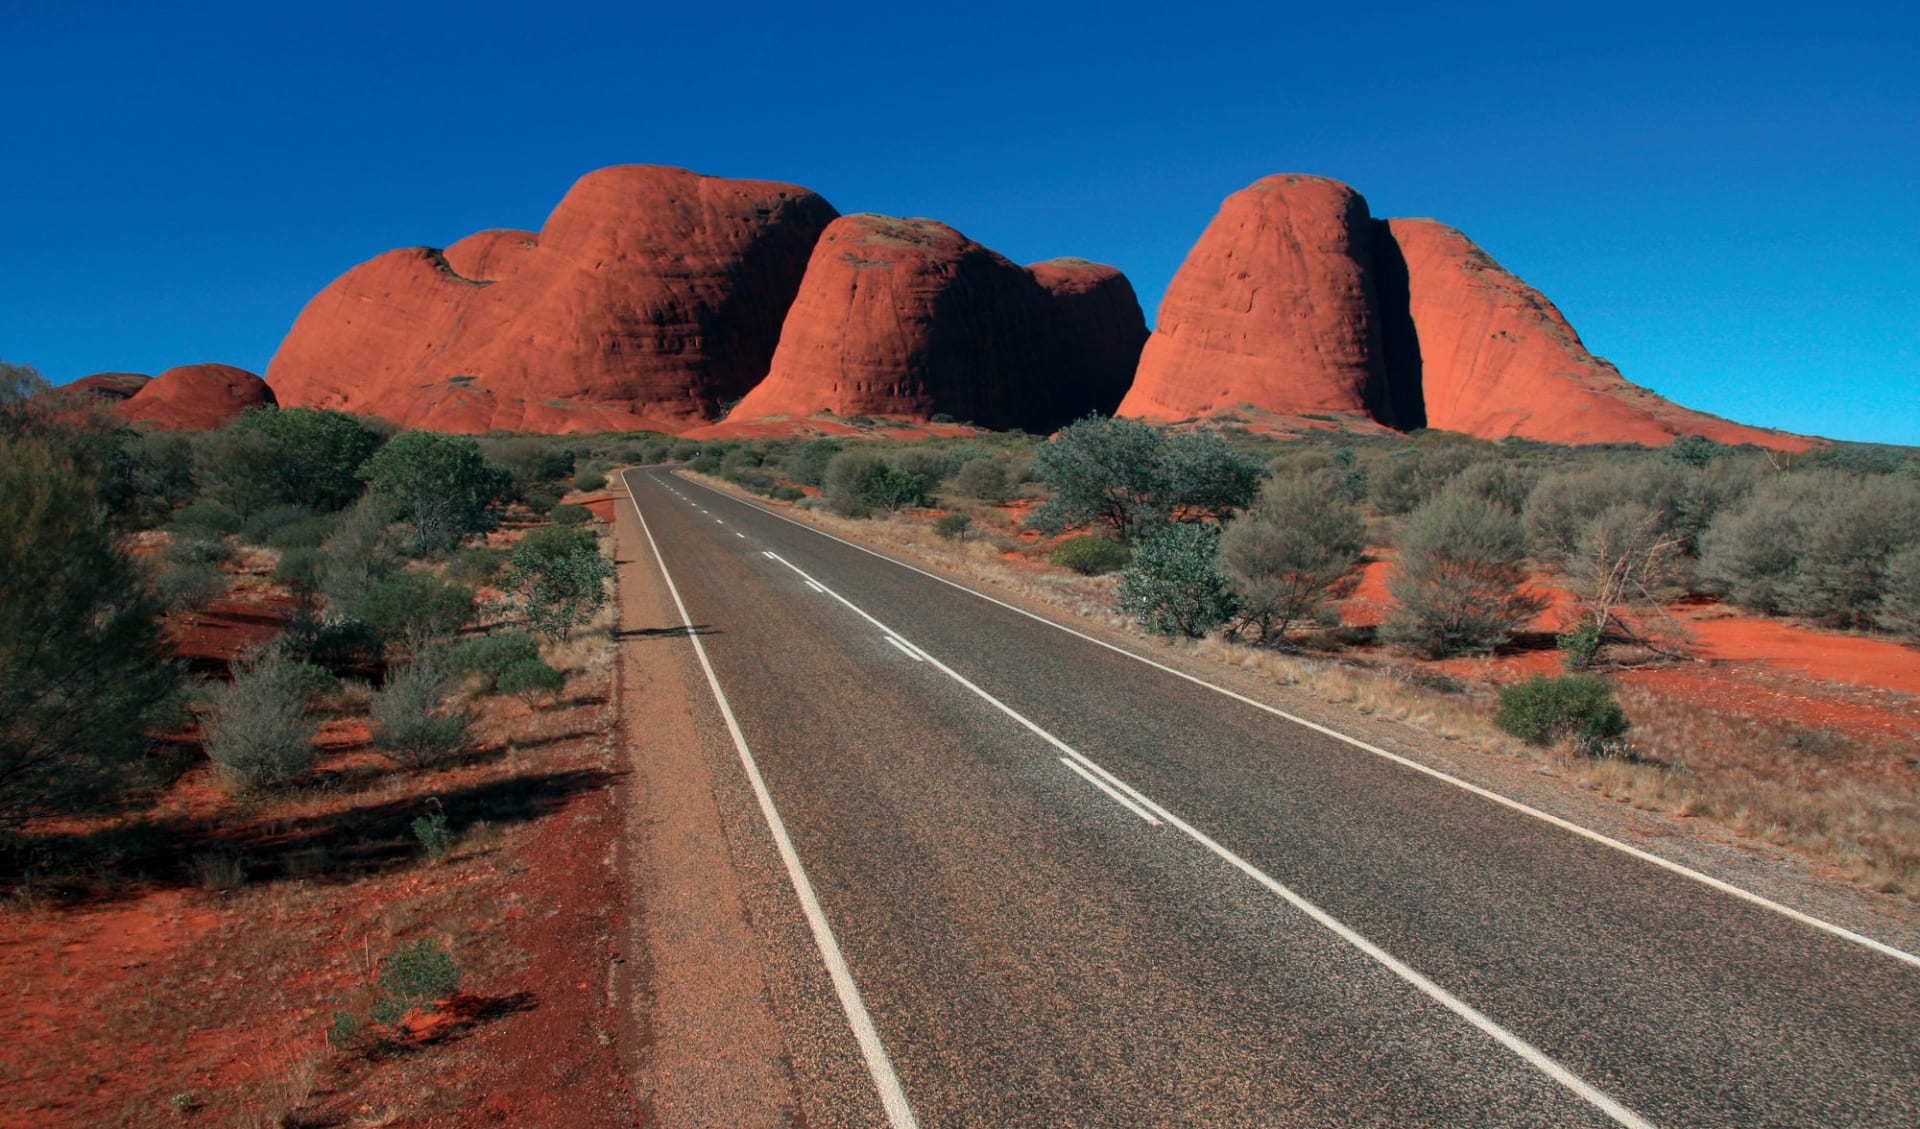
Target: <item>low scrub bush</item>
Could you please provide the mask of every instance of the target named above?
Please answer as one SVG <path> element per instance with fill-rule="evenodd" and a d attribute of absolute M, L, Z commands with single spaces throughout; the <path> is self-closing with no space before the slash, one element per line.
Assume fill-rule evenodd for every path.
<path fill-rule="evenodd" d="M 604 474 L 597 472 L 585 472 L 576 477 L 573 484 L 576 491 L 588 493 L 604 490 L 608 484 L 608 479 Z"/>
<path fill-rule="evenodd" d="M 531 628 L 550 639 L 563 640 L 593 617 L 606 601 L 606 582 L 613 576 L 613 563 L 600 551 L 595 536 L 587 530 L 552 525 L 529 532 L 510 551 L 510 571 L 502 584 L 521 597 L 523 609 Z"/>
<path fill-rule="evenodd" d="M 794 486 L 786 485 L 776 485 L 767 493 L 770 498 L 777 501 L 797 502 L 807 497 L 804 490 Z"/>
<path fill-rule="evenodd" d="M 955 487 L 961 494 L 991 503 L 1005 502 L 1011 497 L 1012 487 L 1006 465 L 990 456 L 970 459 L 962 463 L 955 477 Z"/>
<path fill-rule="evenodd" d="M 222 784 L 235 792 L 252 792 L 280 785 L 308 771 L 316 753 L 311 742 L 318 725 L 307 714 L 306 704 L 312 693 L 313 668 L 290 660 L 274 649 L 236 667 L 232 682 L 216 691 L 203 725 L 205 749 Z"/>
<path fill-rule="evenodd" d="M 445 574 L 449 580 L 471 587 L 477 587 L 495 582 L 507 566 L 507 551 L 500 549 L 470 546 L 455 553 L 446 565 Z"/>
<path fill-rule="evenodd" d="M 1217 567 L 1218 527 L 1194 523 L 1181 523 L 1165 526 L 1141 539 L 1122 574 L 1117 595 L 1119 608 L 1152 633 L 1173 636 L 1198 637 L 1226 622 L 1235 612 L 1235 601 Z"/>
<path fill-rule="evenodd" d="M 501 673 L 518 662 L 539 659 L 539 644 L 535 636 L 528 632 L 507 630 L 459 641 L 447 650 L 446 660 L 448 669 L 461 676 L 483 676 L 489 689 L 493 689 Z"/>
<path fill-rule="evenodd" d="M 1132 555 L 1127 547 L 1103 536 L 1089 534 L 1065 538 L 1053 547 L 1048 554 L 1049 563 L 1087 575 L 1100 575 L 1124 568 Z"/>
<path fill-rule="evenodd" d="M 320 547 L 331 534 L 336 521 L 332 515 L 314 515 L 309 517 L 283 525 L 266 535 L 264 542 L 266 547 L 284 551 L 300 549 L 311 549 Z"/>
<path fill-rule="evenodd" d="M 1348 595 L 1358 583 L 1365 544 L 1365 528 L 1357 507 L 1341 498 L 1337 480 L 1324 473 L 1312 476 L 1298 475 L 1267 481 L 1251 511 L 1228 527 L 1221 539 L 1221 564 L 1240 603 L 1238 630 L 1254 627 L 1263 643 L 1279 642 L 1292 624 L 1312 618 L 1332 601 Z"/>
<path fill-rule="evenodd" d="M 271 546 L 274 535 L 289 527 L 310 521 L 319 516 L 312 510 L 300 505 L 282 504 L 268 507 L 258 511 L 247 517 L 237 532 L 244 543 L 264 547 Z"/>
<path fill-rule="evenodd" d="M 204 537 L 222 537 L 238 533 L 243 523 L 240 514 L 231 507 L 217 502 L 199 501 L 183 507 L 175 512 L 167 523 L 167 528 L 178 535 L 192 534 Z"/>
<path fill-rule="evenodd" d="M 551 507 L 548 512 L 548 519 L 558 525 L 569 526 L 579 526 L 592 521 L 592 511 L 582 504 L 560 503 Z"/>
<path fill-rule="evenodd" d="M 1630 726 L 1607 681 L 1594 675 L 1572 674 L 1558 677 L 1536 676 L 1500 691 L 1501 707 L 1494 720 L 1501 729 L 1531 744 L 1544 746 L 1568 739 L 1587 755 L 1600 755 L 1610 750 Z"/>
<path fill-rule="evenodd" d="M 964 540 L 972 519 L 964 513 L 953 513 L 942 516 L 935 521 L 934 528 L 935 534 L 946 540 Z"/>
<path fill-rule="evenodd" d="M 501 670 L 494 683 L 497 693 L 515 696 L 530 704 L 557 694 L 564 687 L 564 676 L 537 656 L 514 661 Z"/>
<path fill-rule="evenodd" d="M 1526 539 L 1519 519 L 1502 507 L 1462 492 L 1444 492 L 1408 516 L 1399 535 L 1397 566 L 1387 585 L 1395 605 L 1381 629 L 1381 636 L 1432 657 L 1491 650 L 1505 643 L 1546 605 L 1543 599 L 1527 590 Z"/>
<path fill-rule="evenodd" d="M 457 991 L 463 977 L 462 972 L 449 950 L 428 939 L 421 939 L 400 949 L 382 961 L 378 977 L 379 994 L 369 1015 L 377 1023 L 392 1024 L 414 1009 L 429 1006 Z"/>
<path fill-rule="evenodd" d="M 460 749 L 466 738 L 466 717 L 463 709 L 448 700 L 456 689 L 457 679 L 448 668 L 443 654 L 427 648 L 389 670 L 386 686 L 375 696 L 370 709 L 374 745 L 407 768 L 427 767 L 444 759 Z"/>
<path fill-rule="evenodd" d="M 151 590 L 154 598 L 168 610 L 176 612 L 197 611 L 216 599 L 223 597 L 228 592 L 228 579 L 225 573 L 213 564 L 187 561 L 164 567 L 152 577 Z"/>
<path fill-rule="evenodd" d="M 377 582 L 370 588 L 355 609 L 355 616 L 388 641 L 441 639 L 455 634 L 474 617 L 476 609 L 475 595 L 472 589 L 442 580 L 426 572 L 397 572 Z"/>

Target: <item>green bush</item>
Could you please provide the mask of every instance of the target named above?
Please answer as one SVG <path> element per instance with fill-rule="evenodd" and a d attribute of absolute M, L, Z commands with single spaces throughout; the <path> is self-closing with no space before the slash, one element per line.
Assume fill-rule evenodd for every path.
<path fill-rule="evenodd" d="M 1920 640 L 1920 545 L 1915 545 L 1890 557 L 1885 568 L 1883 593 L 1879 616 L 1881 627 Z"/>
<path fill-rule="evenodd" d="M 574 481 L 574 489 L 579 492 L 588 493 L 604 490 L 608 484 L 608 479 L 604 474 L 597 472 L 587 472 L 577 476 Z"/>
<path fill-rule="evenodd" d="M 447 667 L 444 655 L 434 649 L 422 649 L 405 662 L 390 668 L 385 686 L 375 695 L 370 709 L 374 745 L 405 767 L 416 768 L 431 766 L 456 752 L 465 743 L 467 719 L 462 708 L 448 700 L 457 688 L 457 679 Z"/>
<path fill-rule="evenodd" d="M 1501 729 L 1533 745 L 1547 745 L 1569 739 L 1588 755 L 1600 755 L 1628 730 L 1629 724 L 1607 681 L 1594 675 L 1572 674 L 1558 677 L 1536 676 L 1500 691 L 1501 707 L 1494 721 Z"/>
<path fill-rule="evenodd" d="M 687 465 L 688 469 L 695 473 L 707 475 L 718 475 L 722 468 L 722 462 L 720 457 L 710 453 L 702 453 L 693 458 Z"/>
<path fill-rule="evenodd" d="M 382 435 L 348 414 L 333 411 L 298 407 L 245 413 L 229 427 L 242 435 L 255 434 L 272 442 L 271 459 L 254 465 L 252 472 L 266 480 L 278 501 L 323 512 L 335 512 L 352 504 L 364 489 L 358 475 L 360 468 L 381 445 Z"/>
<path fill-rule="evenodd" d="M 1012 488 L 1006 466 L 1000 461 L 989 456 L 969 459 L 961 464 L 955 478 L 956 489 L 964 495 L 992 503 L 1003 503 L 1011 497 Z"/>
<path fill-rule="evenodd" d="M 552 506 L 548 512 L 549 520 L 559 525 L 572 526 L 584 525 L 592 520 L 591 510 L 583 505 L 562 503 Z"/>
<path fill-rule="evenodd" d="M 311 742 L 318 725 L 307 715 L 311 668 L 289 660 L 276 648 L 235 667 L 232 682 L 216 692 L 203 724 L 205 749 L 221 782 L 235 792 L 250 792 L 278 786 L 307 772 L 316 754 Z"/>
<path fill-rule="evenodd" d="M 1027 519 L 1031 527 L 1047 532 L 1101 526 L 1124 544 L 1168 520 L 1222 519 L 1249 502 L 1257 490 L 1261 468 L 1232 451 L 1216 434 L 1200 433 L 1173 435 L 1138 421 L 1091 416 L 1063 428 L 1051 442 L 1040 445 L 1034 456 L 1033 476 L 1053 489 L 1052 496 Z"/>
<path fill-rule="evenodd" d="M 1445 491 L 1407 517 L 1398 540 L 1398 558 L 1387 587 L 1395 605 L 1381 629 L 1382 637 L 1434 657 L 1490 650 L 1505 643 L 1546 605 L 1544 599 L 1527 591 L 1526 537 L 1518 518 L 1503 508 L 1463 492 Z"/>
<path fill-rule="evenodd" d="M 267 535 L 264 542 L 267 547 L 279 550 L 314 549 L 322 545 L 331 534 L 336 524 L 333 515 L 318 515 L 284 525 Z"/>
<path fill-rule="evenodd" d="M 1118 607 L 1152 633 L 1196 638 L 1227 621 L 1235 612 L 1234 600 L 1217 568 L 1218 526 L 1193 523 L 1167 525 L 1141 539 L 1122 574 L 1117 595 Z"/>
<path fill-rule="evenodd" d="M 246 518 L 238 531 L 241 540 L 248 544 L 265 547 L 272 545 L 272 537 L 289 527 L 313 520 L 319 515 L 301 505 L 279 504 L 258 511 Z"/>
<path fill-rule="evenodd" d="M 495 682 L 495 690 L 501 694 L 517 696 L 530 703 L 556 694 L 564 687 L 564 675 L 537 657 L 516 660 L 501 670 Z"/>
<path fill-rule="evenodd" d="M 278 583 L 286 585 L 303 598 L 318 591 L 320 575 L 327 557 L 317 548 L 295 548 L 283 551 L 276 562 L 271 577 Z"/>
<path fill-rule="evenodd" d="M 204 538 L 217 538 L 239 533 L 244 520 L 232 507 L 216 502 L 200 501 L 188 505 L 175 512 L 167 523 L 167 529 L 179 536 L 196 536 Z"/>
<path fill-rule="evenodd" d="M 220 536 L 193 532 L 181 532 L 173 535 L 160 555 L 161 562 L 176 565 L 220 565 L 232 560 L 236 554 L 233 546 Z"/>
<path fill-rule="evenodd" d="M 369 1015 L 376 1023 L 393 1024 L 413 1009 L 429 1006 L 455 992 L 462 980 L 462 973 L 450 952 L 431 940 L 422 939 L 400 949 L 382 961 L 378 976 L 379 995 Z"/>
<path fill-rule="evenodd" d="M 547 526 L 530 531 L 510 550 L 510 570 L 502 586 L 520 596 L 524 613 L 534 630 L 551 639 L 562 640 L 594 617 L 606 601 L 606 582 L 613 576 L 613 565 L 601 551 L 591 531 L 565 526 Z"/>
<path fill-rule="evenodd" d="M 469 547 L 456 552 L 449 561 L 445 570 L 446 576 L 454 582 L 475 588 L 495 582 L 507 567 L 508 554 L 505 550 L 485 547 Z"/>
<path fill-rule="evenodd" d="M 1781 475 L 1763 482 L 1745 500 L 1717 516 L 1701 542 L 1701 572 L 1740 605 L 1757 612 L 1807 615 L 1838 627 L 1865 627 L 1883 612 L 1891 562 L 1920 542 L 1920 482 L 1902 476 L 1878 475 L 1862 476 L 1832 469 Z"/>
<path fill-rule="evenodd" d="M 827 468 L 833 457 L 843 449 L 838 441 L 827 439 L 810 440 L 783 458 L 780 469 L 791 480 L 801 485 L 819 488 L 824 485 Z"/>
<path fill-rule="evenodd" d="M 227 594 L 230 586 L 226 574 L 213 564 L 190 560 L 165 565 L 153 577 L 151 591 L 155 599 L 169 611 L 178 612 L 197 611 Z"/>
<path fill-rule="evenodd" d="M 140 565 L 120 550 L 96 481 L 85 468 L 83 456 L 64 440 L 10 434 L 0 420 L 0 593 L 0 824 L 30 815 L 66 812 L 135 794 L 149 747 L 149 730 L 167 721 L 180 668 L 168 658 L 158 621 L 160 606 L 148 591 L 148 577 Z"/>
<path fill-rule="evenodd" d="M 376 583 L 396 570 L 400 560 L 394 548 L 387 514 L 377 500 L 368 499 L 341 514 L 321 549 L 321 561 L 316 570 L 317 588 L 332 619 L 345 619 Z"/>
<path fill-rule="evenodd" d="M 962 540 L 971 524 L 971 517 L 963 513 L 950 513 L 942 516 L 935 521 L 934 528 L 935 534 L 946 540 Z"/>
<path fill-rule="evenodd" d="M 539 643 L 533 634 L 522 631 L 498 631 L 460 641 L 448 649 L 446 658 L 448 669 L 461 676 L 484 676 L 489 689 L 494 688 L 503 671 L 521 661 L 539 658 Z"/>
<path fill-rule="evenodd" d="M 774 500 L 781 501 L 795 502 L 807 497 L 805 491 L 797 487 L 786 485 L 776 485 L 769 492 L 768 496 Z"/>
<path fill-rule="evenodd" d="M 1126 566 L 1131 556 L 1128 548 L 1104 536 L 1088 534 L 1065 538 L 1051 549 L 1048 556 L 1050 563 L 1087 575 L 1099 575 L 1115 571 Z"/>
<path fill-rule="evenodd" d="M 1252 509 L 1229 526 L 1221 538 L 1220 561 L 1239 603 L 1240 629 L 1254 627 L 1263 643 L 1279 642 L 1291 625 L 1316 615 L 1328 604 L 1349 594 L 1358 583 L 1365 545 L 1365 527 L 1357 507 L 1342 498 L 1337 479 L 1323 472 L 1311 477 L 1296 475 L 1267 481 Z"/>
<path fill-rule="evenodd" d="M 375 583 L 366 593 L 354 610 L 354 616 L 389 641 L 419 641 L 445 638 L 456 633 L 472 619 L 476 612 L 476 598 L 472 589 L 442 580 L 428 573 L 407 571 L 395 573 Z"/>

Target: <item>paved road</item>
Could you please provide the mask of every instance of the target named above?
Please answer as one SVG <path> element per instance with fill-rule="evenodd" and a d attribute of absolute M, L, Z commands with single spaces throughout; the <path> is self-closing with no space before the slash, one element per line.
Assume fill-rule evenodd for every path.
<path fill-rule="evenodd" d="M 1920 969 L 1306 729 L 656 469 L 626 477 L 821 910 L 850 980 L 836 997 L 798 910 L 763 902 L 762 918 L 782 992 L 805 1124 L 951 1126 L 1920 1126 Z M 737 763 L 733 832 L 772 890 L 779 857 Z M 865 1051 L 838 1007 L 847 996 L 872 1023 Z"/>

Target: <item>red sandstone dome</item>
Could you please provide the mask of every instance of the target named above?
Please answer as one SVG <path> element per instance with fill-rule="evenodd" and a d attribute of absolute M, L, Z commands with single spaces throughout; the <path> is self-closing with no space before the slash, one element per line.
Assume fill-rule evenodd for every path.
<path fill-rule="evenodd" d="M 113 407 L 122 418 L 162 430 L 212 430 L 250 409 L 275 405 L 275 393 L 255 374 L 224 364 L 197 364 L 173 368 L 142 384 L 137 391 Z M 121 378 L 132 374 L 110 374 Z"/>
<path fill-rule="evenodd" d="M 1388 220 L 1389 237 L 1404 265 L 1405 301 L 1418 352 L 1393 358 L 1394 366 L 1413 369 L 1408 380 L 1420 389 L 1426 426 L 1489 438 L 1520 437 L 1565 444 L 1629 442 L 1662 447 L 1682 435 L 1699 434 L 1719 442 L 1799 450 L 1812 445 L 1801 437 L 1741 425 L 1679 406 L 1625 380 L 1610 363 L 1589 353 L 1561 313 L 1544 296 L 1501 267 L 1458 230 L 1426 218 Z"/>
<path fill-rule="evenodd" d="M 924 421 L 943 414 L 986 427 L 1049 431 L 1089 411 L 1111 411 L 1124 391 L 1146 334 L 1143 315 L 1124 276 L 1107 266 L 1066 259 L 1024 269 L 939 222 L 862 214 L 842 217 L 829 226 L 814 249 L 801 289 L 788 313 L 768 376 L 731 411 L 729 423 L 830 412 L 840 416 L 879 416 Z"/>
<path fill-rule="evenodd" d="M 441 251 L 424 248 L 391 251 L 353 269 L 316 296 L 302 312 L 269 367 L 268 378 L 284 403 L 380 415 L 402 424 L 464 433 L 500 429 L 553 432 L 646 428 L 676 431 L 714 416 L 720 404 L 743 396 L 767 371 L 782 322 L 815 241 L 836 213 L 819 195 L 792 185 L 701 176 L 681 169 L 622 165 L 589 173 L 573 186 L 538 233 L 486 231 Z"/>
<path fill-rule="evenodd" d="M 1347 186 L 1325 178 L 1287 174 L 1267 177 L 1227 198 L 1170 283 L 1131 389 L 1118 409 L 1121 415 L 1164 421 L 1191 419 L 1245 404 L 1279 415 L 1337 412 L 1368 413 L 1391 424 L 1378 311 L 1371 274 L 1374 230 L 1364 199 Z"/>

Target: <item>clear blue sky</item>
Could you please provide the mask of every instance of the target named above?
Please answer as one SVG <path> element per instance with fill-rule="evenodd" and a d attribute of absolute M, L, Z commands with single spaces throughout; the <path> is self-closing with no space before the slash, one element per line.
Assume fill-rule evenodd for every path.
<path fill-rule="evenodd" d="M 0 359 L 37 366 L 52 380 L 213 360 L 262 371 L 304 301 L 348 267 L 393 246 L 444 245 L 481 227 L 537 227 L 576 176 L 606 164 L 641 162 L 803 183 L 842 210 L 937 217 L 1020 262 L 1077 254 L 1127 271 L 1151 320 L 1167 282 L 1223 196 L 1270 172 L 1315 172 L 1352 183 L 1380 215 L 1432 215 L 1454 224 L 1560 305 L 1590 346 L 1635 380 L 1688 405 L 1749 422 L 1850 439 L 1920 444 L 1920 19 L 1896 4 L 1742 5 L 1442 6 L 1107 4 L 825 5 L 497 3 L 413 4 L 0 0 L 0 219 Z"/>

